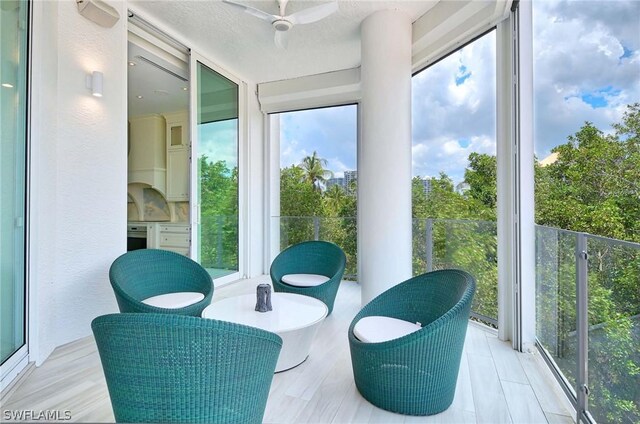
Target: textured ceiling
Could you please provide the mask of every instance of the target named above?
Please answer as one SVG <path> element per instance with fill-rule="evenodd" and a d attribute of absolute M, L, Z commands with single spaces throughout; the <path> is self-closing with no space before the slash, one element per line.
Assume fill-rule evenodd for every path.
<path fill-rule="evenodd" d="M 378 10 L 395 9 L 405 12 L 413 22 L 436 4 L 437 0 L 391 1 L 370 1 L 338 0 L 339 12 L 315 23 L 295 26 L 291 31 L 287 50 L 277 49 L 273 41 L 274 31 L 269 23 L 252 16 L 219 0 L 175 1 L 157 1 L 139 0 L 130 2 L 131 8 L 142 17 L 170 28 L 172 33 L 178 34 L 204 55 L 242 77 L 258 83 L 279 80 L 355 67 L 360 65 L 360 25 L 363 19 Z M 289 0 L 286 11 L 287 15 L 325 2 L 300 0 Z M 239 1 L 238 2 L 261 9 L 269 13 L 278 14 L 277 1 Z"/>

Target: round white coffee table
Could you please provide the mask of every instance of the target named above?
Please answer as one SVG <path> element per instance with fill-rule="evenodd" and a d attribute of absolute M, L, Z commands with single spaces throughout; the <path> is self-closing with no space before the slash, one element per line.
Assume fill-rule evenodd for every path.
<path fill-rule="evenodd" d="M 275 371 L 278 372 L 288 370 L 302 363 L 308 356 L 312 342 L 319 327 L 328 312 L 328 308 L 323 302 L 311 297 L 287 293 L 272 293 L 272 311 L 262 313 L 255 311 L 256 295 L 252 294 L 238 296 L 222 299 L 213 303 L 202 311 L 202 317 L 242 324 L 259 328 L 278 334 L 283 339 L 283 344 Z"/>

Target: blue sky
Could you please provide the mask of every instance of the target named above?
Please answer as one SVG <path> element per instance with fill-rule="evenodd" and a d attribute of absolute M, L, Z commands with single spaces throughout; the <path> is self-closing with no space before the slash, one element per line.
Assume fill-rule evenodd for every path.
<path fill-rule="evenodd" d="M 357 107 L 353 105 L 337 107 L 299 111 L 280 114 L 281 136 L 281 167 L 285 167 L 300 164 L 303 158 L 317 151 L 319 156 L 327 160 L 329 169 L 333 171 L 336 177 L 342 177 L 345 170 L 356 170 L 357 114 Z"/>
<path fill-rule="evenodd" d="M 550 1 L 539 0 L 534 3 L 534 74 L 535 152 L 539 159 L 546 157 L 552 148 L 563 143 L 588 120 L 605 132 L 610 132 L 612 123 L 619 121 L 627 104 L 640 101 L 640 1 Z M 469 152 L 495 154 L 495 32 L 492 32 L 413 77 L 413 175 L 437 176 L 442 170 L 458 182 L 462 180 Z M 356 168 L 356 107 L 351 106 L 281 114 L 281 166 L 296 164 L 315 150 L 329 162 L 329 168 L 339 176 L 344 170 Z"/>

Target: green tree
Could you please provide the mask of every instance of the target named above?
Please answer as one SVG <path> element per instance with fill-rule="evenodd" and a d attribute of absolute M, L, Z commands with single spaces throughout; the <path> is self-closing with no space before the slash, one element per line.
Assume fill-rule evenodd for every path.
<path fill-rule="evenodd" d="M 542 225 L 573 230 L 619 239 L 640 242 L 640 137 L 638 133 L 640 117 L 640 103 L 628 106 L 621 123 L 614 124 L 615 133 L 611 135 L 605 134 L 588 121 L 578 132 L 568 137 L 568 142 L 553 149 L 558 155 L 556 161 L 544 167 L 536 165 L 536 221 Z"/>
<path fill-rule="evenodd" d="M 428 259 L 427 246 L 432 247 L 431 258 L 433 269 L 454 268 L 464 269 L 476 277 L 477 289 L 472 307 L 473 311 L 489 317 L 497 318 L 497 244 L 495 218 L 495 209 L 466 194 L 455 192 L 453 180 L 442 172 L 438 177 L 430 178 L 430 190 L 426 193 L 421 177 L 413 177 L 412 184 L 414 226 L 413 249 L 413 269 L 414 275 L 426 272 Z M 478 177 L 477 181 L 482 181 L 486 184 L 491 184 L 491 179 Z M 476 173 L 481 173 L 483 169 L 478 169 Z M 429 233 L 432 239 L 427 239 Z"/>
<path fill-rule="evenodd" d="M 322 213 L 322 193 L 315 189 L 315 186 L 308 183 L 306 171 L 301 167 L 294 165 L 281 170 L 280 191 L 280 215 L 284 217 L 301 217 L 320 216 Z"/>
<path fill-rule="evenodd" d="M 472 152 L 469 156 L 469 165 L 465 172 L 465 181 L 469 184 L 470 188 L 466 194 L 484 205 L 490 210 L 495 210 L 497 201 L 497 166 L 496 157 L 491 155 L 483 154 Z"/>
<path fill-rule="evenodd" d="M 238 270 L 238 171 L 237 166 L 230 170 L 225 161 L 211 161 L 204 155 L 199 158 L 199 166 L 201 201 L 201 263 L 206 268 Z"/>
<path fill-rule="evenodd" d="M 442 171 L 439 176 L 430 179 L 430 189 L 428 194 L 424 192 L 422 182 L 420 177 L 414 177 L 412 181 L 413 209 L 413 218 L 465 219 L 475 219 L 488 220 L 495 219 L 495 207 L 488 207 L 478 200 L 466 194 L 461 194 L 455 191 L 453 180 Z"/>
<path fill-rule="evenodd" d="M 344 250 L 347 260 L 345 275 L 349 278 L 357 278 L 357 216 L 357 181 L 352 181 L 346 191 L 347 195 L 343 202 L 342 202 L 338 211 L 338 217 L 337 221 L 339 225 L 341 238 L 340 236 L 333 241 L 340 246 Z"/>
<path fill-rule="evenodd" d="M 294 165 L 281 170 L 280 191 L 280 218 L 280 235 L 281 245 L 283 249 L 290 245 L 315 238 L 314 223 L 310 217 L 322 216 L 322 193 L 306 180 L 305 171 L 299 166 Z"/>
<path fill-rule="evenodd" d="M 333 177 L 333 173 L 325 168 L 328 164 L 327 160 L 318 157 L 316 150 L 310 156 L 305 157 L 300 165 L 300 166 L 304 171 L 305 178 L 312 186 L 316 191 L 320 191 L 324 186 L 329 178 Z"/>
<path fill-rule="evenodd" d="M 334 217 L 341 216 L 343 206 L 345 206 L 348 201 L 350 196 L 342 187 L 337 185 L 333 185 L 323 193 L 323 212 L 324 216 L 330 217 Z"/>

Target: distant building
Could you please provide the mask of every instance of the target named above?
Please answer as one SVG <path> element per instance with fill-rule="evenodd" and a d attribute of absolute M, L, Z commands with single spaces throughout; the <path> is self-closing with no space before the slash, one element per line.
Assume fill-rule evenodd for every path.
<path fill-rule="evenodd" d="M 326 189 L 328 189 L 333 186 L 336 185 L 344 189 L 345 187 L 345 179 L 341 177 L 339 178 L 332 178 L 328 179 L 326 185 Z"/>
<path fill-rule="evenodd" d="M 345 171 L 344 174 L 344 186 L 348 188 L 352 182 L 356 182 L 357 180 L 357 171 L 353 170 L 355 171 Z"/>
<path fill-rule="evenodd" d="M 423 185 L 425 195 L 429 195 L 432 189 L 431 180 L 431 178 L 426 177 L 421 180 Z"/>
<path fill-rule="evenodd" d="M 550 165 L 554 163 L 558 160 L 559 156 L 559 152 L 554 152 L 549 155 L 540 161 L 539 160 L 539 165 L 543 167 Z"/>
<path fill-rule="evenodd" d="M 337 177 L 328 179 L 326 183 L 326 189 L 336 185 L 344 189 L 345 191 L 349 189 L 351 182 L 357 181 L 357 171 L 344 171 L 344 177 Z"/>

